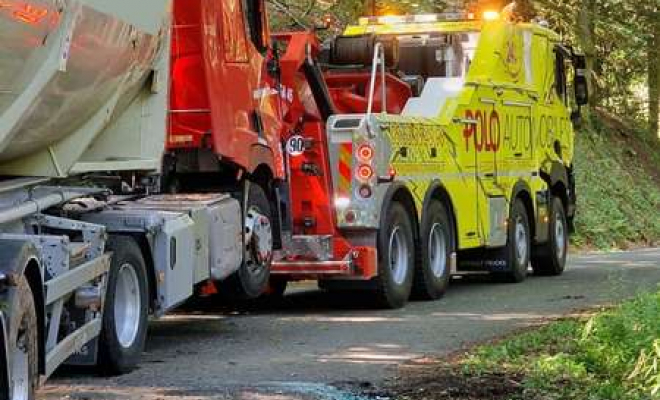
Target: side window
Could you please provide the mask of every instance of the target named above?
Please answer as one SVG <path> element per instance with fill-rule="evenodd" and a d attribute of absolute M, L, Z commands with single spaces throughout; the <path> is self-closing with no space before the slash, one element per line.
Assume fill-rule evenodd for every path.
<path fill-rule="evenodd" d="M 262 53 L 266 52 L 268 48 L 268 28 L 266 16 L 266 12 L 264 0 L 246 0 L 247 5 L 246 9 L 247 13 L 246 15 L 250 34 L 250 38 L 257 50 Z"/>

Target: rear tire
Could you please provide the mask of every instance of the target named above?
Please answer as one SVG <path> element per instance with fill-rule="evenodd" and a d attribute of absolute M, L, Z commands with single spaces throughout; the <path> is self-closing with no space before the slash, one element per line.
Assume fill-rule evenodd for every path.
<path fill-rule="evenodd" d="M 268 286 L 261 298 L 266 300 L 281 299 L 283 298 L 287 288 L 288 284 L 288 279 L 281 277 L 275 277 L 271 276 Z"/>
<path fill-rule="evenodd" d="M 244 261 L 238 270 L 220 285 L 221 295 L 232 300 L 242 300 L 255 299 L 264 294 L 268 287 L 272 260 L 272 250 L 273 244 L 272 227 L 273 215 L 270 203 L 263 188 L 257 184 L 250 182 L 246 209 L 244 215 L 246 225 L 244 234 L 247 240 L 251 234 L 247 221 L 252 217 L 267 219 L 270 238 L 265 231 L 263 244 L 257 243 L 254 235 L 245 246 L 244 255 Z M 263 253 L 260 257 L 257 253 Z"/>
<path fill-rule="evenodd" d="M 455 251 L 455 234 L 450 218 L 444 205 L 439 200 L 432 200 L 427 209 L 427 215 L 422 223 L 421 236 L 422 244 L 421 252 L 422 260 L 416 267 L 412 291 L 414 299 L 427 300 L 437 300 L 445 294 L 450 280 L 452 255 Z"/>
<path fill-rule="evenodd" d="M 413 225 L 409 215 L 404 207 L 399 202 L 392 202 L 389 208 L 384 215 L 378 235 L 378 276 L 376 280 L 376 299 L 379 306 L 392 309 L 403 308 L 410 297 L 412 287 L 415 257 L 414 256 L 414 246 Z"/>
<path fill-rule="evenodd" d="M 144 348 L 148 325 L 148 286 L 146 267 L 140 247 L 133 238 L 125 236 L 111 236 L 107 243 L 107 250 L 113 252 L 107 286 L 103 318 L 103 324 L 99 344 L 99 360 L 98 365 L 102 373 L 106 375 L 116 375 L 128 373 L 136 368 Z"/>
<path fill-rule="evenodd" d="M 549 234 L 549 238 L 547 243 L 537 246 L 534 250 L 532 261 L 532 267 L 536 275 L 545 276 L 558 276 L 564 273 L 566 264 L 568 249 L 568 234 L 569 230 L 566 218 L 566 215 L 562 201 L 558 197 L 553 197 L 550 213 Z"/>
<path fill-rule="evenodd" d="M 38 366 L 38 326 L 35 302 L 32 291 L 25 276 L 19 276 L 16 287 L 9 289 L 15 292 L 8 317 L 8 364 L 11 376 L 9 386 L 10 400 L 33 400 L 39 383 Z"/>
<path fill-rule="evenodd" d="M 508 234 L 507 245 L 501 249 L 500 257 L 497 258 L 503 259 L 507 267 L 507 271 L 503 273 L 496 273 L 496 278 L 502 278 L 505 282 L 516 283 L 523 282 L 527 277 L 531 254 L 531 237 L 529 220 L 526 208 L 522 200 L 518 198 L 514 202 L 511 209 L 508 227 Z"/>

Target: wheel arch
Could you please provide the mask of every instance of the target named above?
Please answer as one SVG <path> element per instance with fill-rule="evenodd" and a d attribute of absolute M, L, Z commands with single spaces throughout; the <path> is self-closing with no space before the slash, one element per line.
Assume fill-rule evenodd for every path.
<path fill-rule="evenodd" d="M 383 198 L 381 214 L 383 216 L 393 201 L 400 202 L 406 209 L 409 212 L 411 220 L 416 228 L 419 226 L 419 215 L 414 198 L 408 187 L 404 183 L 396 182 L 389 187 Z"/>
<path fill-rule="evenodd" d="M 152 253 L 152 249 L 145 234 L 141 233 L 113 233 L 113 235 L 119 236 L 123 236 L 131 238 L 136 242 L 141 251 L 145 264 L 147 276 L 147 291 L 149 298 L 149 310 L 151 314 L 156 312 L 158 305 L 158 291 L 154 258 Z"/>
<path fill-rule="evenodd" d="M 408 213 L 413 226 L 413 234 L 415 245 L 415 263 L 421 262 L 421 255 L 420 230 L 421 222 L 419 218 L 419 213 L 413 195 L 407 186 L 403 183 L 399 182 L 394 182 L 388 189 L 383 199 L 381 214 L 381 220 L 386 214 L 392 202 L 398 202 L 403 205 Z"/>
<path fill-rule="evenodd" d="M 37 333 L 38 337 L 38 370 L 40 374 L 44 374 L 46 370 L 45 337 L 45 304 L 44 283 L 38 251 L 32 242 L 17 240 L 4 240 L 0 242 L 0 257 L 3 261 L 3 266 L 0 271 L 7 275 L 11 284 L 12 276 L 16 277 L 24 276 L 28 283 L 33 295 L 36 310 L 38 329 Z M 0 300 L 5 296 L 2 293 Z"/>
<path fill-rule="evenodd" d="M 454 204 L 449 192 L 441 181 L 435 180 L 437 181 L 432 182 L 425 196 L 422 213 L 422 221 L 423 221 L 427 213 L 428 208 L 432 200 L 440 200 L 446 208 L 455 234 L 456 248 L 460 248 L 457 221 Z"/>
<path fill-rule="evenodd" d="M 268 146 L 260 145 L 253 145 L 250 150 L 250 164 L 247 166 L 248 170 L 247 172 L 251 175 L 258 174 L 261 169 L 266 168 L 271 171 L 271 174 L 275 169 L 275 157 L 273 151 Z"/>
<path fill-rule="evenodd" d="M 570 209 L 570 201 L 568 188 L 570 187 L 569 172 L 567 168 L 564 164 L 557 161 L 553 161 L 551 166 L 550 173 L 545 172 L 541 172 L 541 177 L 547 184 L 550 189 L 552 195 L 560 198 L 566 211 Z"/>
<path fill-rule="evenodd" d="M 528 183 L 520 179 L 514 186 L 511 198 L 511 208 L 517 199 L 519 199 L 522 201 L 525 207 L 527 213 L 530 231 L 530 233 L 535 237 L 536 227 L 537 223 L 533 197 L 531 188 Z"/>
<path fill-rule="evenodd" d="M 249 176 L 248 182 L 243 185 L 245 194 L 249 193 L 249 184 L 257 184 L 264 190 L 271 206 L 271 210 L 273 217 L 274 237 L 273 237 L 276 247 L 281 248 L 283 239 L 282 231 L 283 219 L 282 211 L 278 205 L 278 196 L 275 182 L 276 178 L 272 166 L 266 163 L 262 163 L 256 167 L 256 168 Z M 242 205 L 243 207 L 247 206 L 246 197 L 244 197 Z"/>

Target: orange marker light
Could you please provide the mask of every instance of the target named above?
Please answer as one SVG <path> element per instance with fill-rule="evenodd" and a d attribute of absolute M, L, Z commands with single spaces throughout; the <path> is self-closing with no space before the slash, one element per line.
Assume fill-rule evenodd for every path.
<path fill-rule="evenodd" d="M 483 19 L 487 21 L 493 21 L 499 19 L 500 15 L 497 11 L 488 10 L 483 13 Z"/>
<path fill-rule="evenodd" d="M 371 167 L 367 165 L 361 165 L 357 170 L 357 178 L 362 181 L 367 181 L 371 179 L 373 177 L 374 173 L 372 167 Z"/>
<path fill-rule="evenodd" d="M 359 147 L 358 152 L 357 154 L 359 159 L 364 162 L 369 162 L 373 160 L 374 156 L 374 150 L 371 146 L 367 145 L 363 145 Z"/>
<path fill-rule="evenodd" d="M 391 179 L 394 179 L 396 177 L 397 173 L 397 172 L 394 166 L 392 165 L 390 165 L 388 169 L 388 174 Z"/>

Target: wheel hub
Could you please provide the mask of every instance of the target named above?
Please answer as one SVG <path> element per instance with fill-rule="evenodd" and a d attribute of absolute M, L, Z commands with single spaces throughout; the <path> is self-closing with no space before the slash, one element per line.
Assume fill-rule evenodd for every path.
<path fill-rule="evenodd" d="M 257 209 L 252 209 L 247 213 L 246 224 L 246 243 L 255 263 L 259 265 L 267 264 L 272 259 L 273 251 L 273 239 L 272 226 L 269 218 L 263 215 Z"/>
<path fill-rule="evenodd" d="M 559 260 L 563 259 L 566 249 L 566 233 L 563 221 L 562 215 L 557 215 L 555 222 L 555 230 L 557 250 L 557 257 Z"/>
<path fill-rule="evenodd" d="M 429 254 L 429 261 L 433 274 L 438 278 L 442 277 L 446 270 L 447 259 L 446 256 L 447 246 L 444 234 L 441 225 L 436 223 L 431 229 L 429 239 L 429 246 L 428 250 Z"/>
<path fill-rule="evenodd" d="M 392 232 L 390 236 L 389 245 L 390 267 L 393 280 L 397 285 L 403 284 L 406 278 L 408 267 L 408 247 L 402 232 L 398 226 Z"/>
<path fill-rule="evenodd" d="M 521 264 L 524 263 L 527 258 L 528 251 L 527 234 L 525 227 L 521 219 L 516 219 L 516 226 L 515 230 L 516 234 L 516 255 L 520 265 Z"/>
<path fill-rule="evenodd" d="M 118 272 L 116 286 L 114 308 L 115 328 L 118 341 L 123 348 L 130 348 L 133 344 L 137 336 L 140 323 L 140 309 L 141 311 L 139 283 L 135 269 L 131 264 L 126 263 L 121 266 Z"/>
<path fill-rule="evenodd" d="M 12 382 L 11 389 L 12 394 L 11 399 L 16 400 L 28 400 L 30 390 L 29 371 L 30 365 L 28 343 L 28 332 L 24 327 L 19 333 L 12 353 L 11 368 L 11 378 Z"/>

